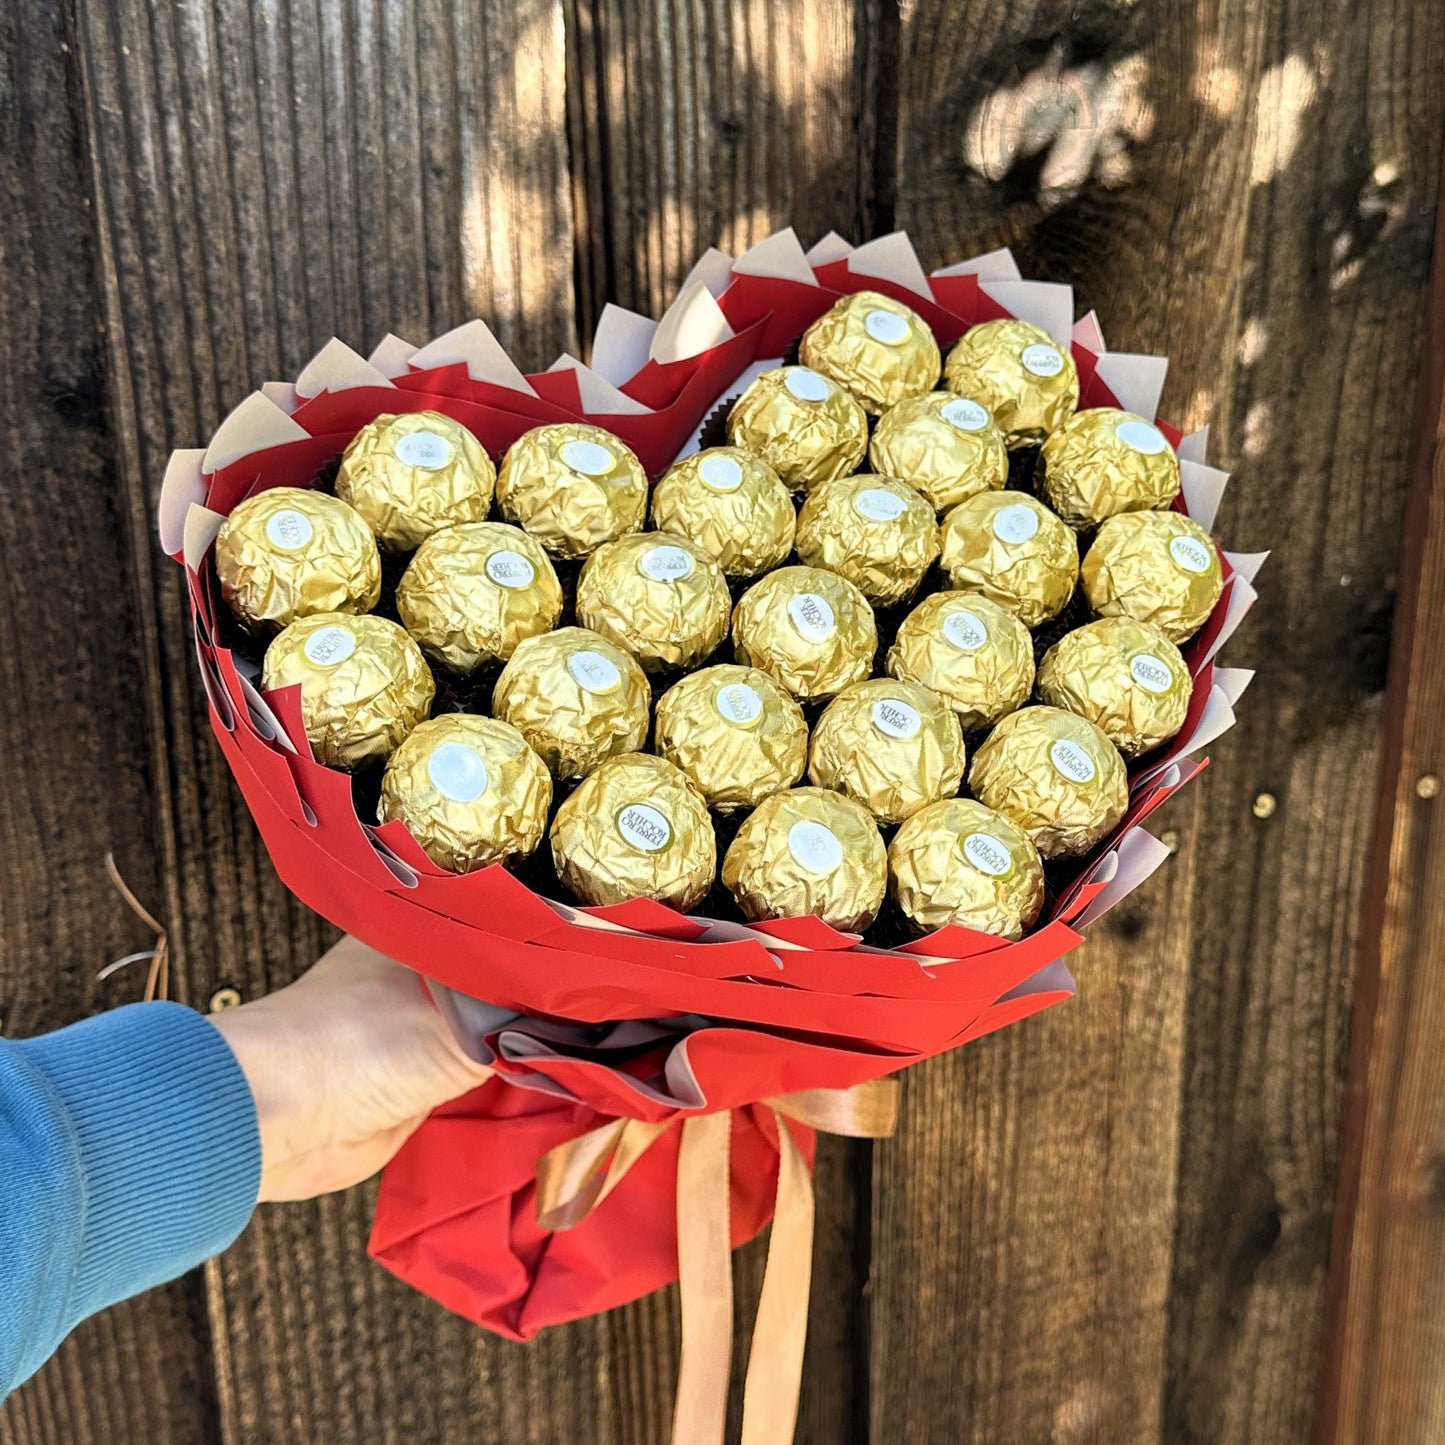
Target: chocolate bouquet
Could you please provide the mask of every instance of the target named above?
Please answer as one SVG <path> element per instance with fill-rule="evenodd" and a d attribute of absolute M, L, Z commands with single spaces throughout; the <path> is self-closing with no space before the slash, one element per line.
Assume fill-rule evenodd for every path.
<path fill-rule="evenodd" d="M 455 1311 L 512 1338 L 632 1299 L 680 1276 L 685 1336 L 675 1438 L 722 1439 L 730 1342 L 728 1250 L 775 1220 L 745 1395 L 748 1439 L 791 1439 L 802 1363 L 813 1215 L 809 1172 L 816 1130 L 881 1138 L 893 1128 L 897 1072 L 1072 996 L 1066 954 L 1168 855 L 1141 824 L 1206 764 L 1198 754 L 1227 728 L 1250 675 L 1215 660 L 1250 605 L 1261 555 L 1223 552 L 1209 532 L 1227 477 L 1205 462 L 1205 433 L 1184 436 L 1156 416 L 1164 359 L 1108 352 L 1094 316 L 1075 322 L 1069 287 L 1023 280 L 1007 251 L 926 273 L 902 233 L 855 248 L 830 235 L 808 252 L 785 230 L 736 259 L 709 251 L 660 322 L 608 306 L 590 358 L 523 376 L 479 320 L 419 348 L 390 335 L 366 359 L 333 339 L 291 384 L 267 384 L 230 415 L 205 449 L 175 453 L 161 494 L 161 540 L 184 569 L 214 731 L 284 882 L 310 907 L 423 974 L 465 1048 L 497 1070 L 492 1082 L 430 1118 L 384 1175 L 371 1244 L 375 1258 Z"/>

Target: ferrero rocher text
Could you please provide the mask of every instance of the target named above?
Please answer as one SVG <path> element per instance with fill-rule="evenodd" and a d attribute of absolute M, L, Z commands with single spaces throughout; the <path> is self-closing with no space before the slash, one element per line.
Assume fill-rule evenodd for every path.
<path fill-rule="evenodd" d="M 1029 322 L 1012 319 L 986 322 L 972 327 L 949 353 L 944 374 L 946 389 L 983 404 L 991 413 L 1011 449 L 1040 443 L 1074 413 L 1079 403 L 1079 378 L 1069 347 L 1058 345 L 1048 333 Z"/>
<path fill-rule="evenodd" d="M 1172 511 L 1123 513 L 1102 524 L 1081 565 L 1082 588 L 1092 610 L 1103 616 L 1125 616 L 1157 626 L 1177 645 L 1195 634 L 1211 614 L 1224 586 L 1219 555 L 1208 532 L 1183 514 Z"/>

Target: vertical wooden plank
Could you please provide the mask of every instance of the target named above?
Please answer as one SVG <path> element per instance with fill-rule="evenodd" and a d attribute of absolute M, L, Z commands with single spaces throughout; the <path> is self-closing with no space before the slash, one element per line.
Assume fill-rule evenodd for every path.
<path fill-rule="evenodd" d="M 1037 1439 L 1291 1440 L 1307 1431 L 1314 1391 L 1345 1035 L 1405 470 L 1403 410 L 1411 390 L 1445 109 L 1439 16 L 1411 0 L 1314 7 L 1204 0 L 1183 7 L 1029 6 L 910 6 L 902 37 L 898 215 L 933 265 L 1006 241 L 1029 273 L 1073 282 L 1081 310 L 1096 306 L 1114 347 L 1172 354 L 1165 415 L 1212 426 L 1214 451 L 1236 474 L 1218 526 L 1229 544 L 1279 549 L 1264 578 L 1265 603 L 1230 654 L 1262 675 L 1207 779 L 1160 821 L 1182 840 L 1169 872 L 1093 935 L 1077 962 L 1082 995 L 1074 1004 L 910 1076 L 901 1137 L 875 1152 L 873 1426 L 879 1441 Z M 1267 792 L 1276 810 L 1259 819 L 1252 803 Z"/>

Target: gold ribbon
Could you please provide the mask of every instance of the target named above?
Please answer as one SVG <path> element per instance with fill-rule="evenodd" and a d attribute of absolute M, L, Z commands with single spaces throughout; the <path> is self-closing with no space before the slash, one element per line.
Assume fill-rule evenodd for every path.
<path fill-rule="evenodd" d="M 788 1117 L 823 1133 L 879 1139 L 893 1134 L 897 1118 L 897 1080 L 880 1078 L 843 1090 L 805 1090 L 760 1101 L 772 1111 L 779 1139 L 779 1170 L 775 1211 L 745 1383 L 741 1445 L 786 1445 L 793 1440 L 800 1392 L 811 1276 L 814 1197 L 807 1161 L 784 1121 Z M 681 1118 L 677 1180 L 677 1214 L 682 1343 L 672 1445 L 724 1445 L 732 1340 L 730 1173 L 731 1110 Z M 538 1223 L 545 1229 L 567 1229 L 581 1222 L 611 1192 L 651 1144 L 676 1123 L 616 1119 L 554 1148 L 540 1160 L 537 1172 Z"/>
<path fill-rule="evenodd" d="M 113 961 L 99 972 L 98 979 L 103 979 L 134 962 L 149 959 L 150 967 L 143 997 L 146 1002 L 168 998 L 169 978 L 169 950 L 167 930 L 140 902 L 121 876 L 112 853 L 108 852 L 104 855 L 104 864 L 113 884 L 136 915 L 153 930 L 156 936 L 155 948 L 129 954 Z"/>

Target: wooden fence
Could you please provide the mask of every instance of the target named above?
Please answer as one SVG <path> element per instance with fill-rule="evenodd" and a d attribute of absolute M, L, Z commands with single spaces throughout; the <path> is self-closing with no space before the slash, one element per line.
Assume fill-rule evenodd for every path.
<path fill-rule="evenodd" d="M 388 329 L 418 341 L 480 313 L 528 368 L 582 345 L 607 299 L 655 314 L 707 244 L 736 251 L 782 224 L 859 239 L 903 225 L 930 266 L 1008 242 L 1029 274 L 1071 282 L 1115 347 L 1171 354 L 1164 415 L 1212 428 L 1213 448 L 1236 473 L 1218 525 L 1236 548 L 1275 548 L 1258 610 L 1229 655 L 1261 673 L 1211 771 L 1162 818 L 1178 850 L 1167 869 L 1090 937 L 1076 1002 L 909 1074 L 899 1137 L 877 1146 L 823 1141 L 817 1267 L 800 1439 L 812 1442 L 1273 1441 L 1442 1439 L 1445 1087 L 1441 1045 L 1445 846 L 1434 779 L 1445 770 L 1445 539 L 1428 525 L 1445 317 L 1425 307 L 1445 126 L 1445 14 L 1434 0 L 974 0 L 697 0 L 9 0 L 0 7 L 0 903 L 0 1014 L 7 1034 L 27 1035 L 135 996 L 137 978 L 95 979 L 99 965 L 146 942 L 101 868 L 111 848 L 133 888 L 172 923 L 178 994 L 201 1008 L 221 986 L 252 998 L 298 974 L 329 934 L 278 885 L 206 726 L 177 575 L 154 543 L 153 507 L 168 450 L 199 443 L 247 390 L 295 371 L 333 332 L 364 351 Z M 665 1440 L 679 1344 L 673 1291 L 516 1347 L 475 1330 L 381 1273 L 363 1254 L 373 1191 L 264 1211 L 220 1262 L 88 1323 L 0 1412 L 3 1445 L 518 1442 L 647 1445 Z M 756 1246 L 739 1255 L 739 1315 L 747 1317 L 762 1265 Z M 1356 1064 L 1345 1092 L 1357 963 Z M 1420 481 L 1404 521 L 1411 455 Z"/>

